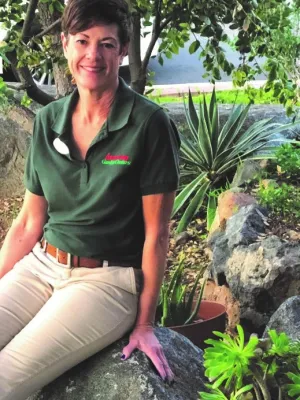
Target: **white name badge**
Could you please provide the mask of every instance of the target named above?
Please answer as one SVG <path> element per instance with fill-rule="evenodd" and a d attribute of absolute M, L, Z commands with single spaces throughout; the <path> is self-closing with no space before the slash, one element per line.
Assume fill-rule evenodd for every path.
<path fill-rule="evenodd" d="M 56 138 L 53 142 L 54 148 L 61 154 L 66 155 L 70 153 L 69 150 L 68 146 L 58 138 Z"/>

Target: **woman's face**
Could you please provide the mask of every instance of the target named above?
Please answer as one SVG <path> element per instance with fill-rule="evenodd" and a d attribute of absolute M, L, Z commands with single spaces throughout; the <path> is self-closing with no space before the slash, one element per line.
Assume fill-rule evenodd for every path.
<path fill-rule="evenodd" d="M 84 88 L 92 91 L 98 90 L 102 91 L 115 84 L 117 80 L 119 67 L 127 52 L 128 46 L 122 48 L 118 36 L 118 28 L 116 24 L 98 24 L 86 30 L 73 35 L 69 34 L 67 39 L 62 32 L 62 40 L 65 57 L 67 58 L 69 67 L 78 87 Z"/>

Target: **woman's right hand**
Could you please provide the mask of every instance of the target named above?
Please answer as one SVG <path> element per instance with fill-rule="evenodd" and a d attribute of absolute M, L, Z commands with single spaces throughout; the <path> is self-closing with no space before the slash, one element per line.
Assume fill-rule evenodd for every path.
<path fill-rule="evenodd" d="M 146 354 L 150 359 L 156 368 L 163 381 L 170 383 L 174 380 L 174 374 L 171 369 L 163 351 L 163 349 L 156 336 L 155 335 L 154 330 L 152 326 L 144 325 L 137 325 L 134 329 L 130 336 L 129 344 L 123 349 L 123 354 L 121 359 L 124 360 L 128 359 L 134 350 L 138 349 Z"/>

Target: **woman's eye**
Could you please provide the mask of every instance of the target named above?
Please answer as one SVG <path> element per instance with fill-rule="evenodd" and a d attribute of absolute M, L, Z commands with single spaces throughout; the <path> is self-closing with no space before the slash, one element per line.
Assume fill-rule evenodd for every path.
<path fill-rule="evenodd" d="M 110 43 L 103 43 L 103 46 L 108 49 L 110 49 L 114 48 L 114 45 Z"/>
<path fill-rule="evenodd" d="M 77 43 L 83 44 L 82 45 L 87 43 L 86 40 L 80 39 L 81 40 L 77 40 Z"/>

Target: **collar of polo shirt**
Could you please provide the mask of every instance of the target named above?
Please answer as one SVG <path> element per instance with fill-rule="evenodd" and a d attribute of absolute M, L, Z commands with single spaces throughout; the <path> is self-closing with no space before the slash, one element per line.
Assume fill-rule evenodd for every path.
<path fill-rule="evenodd" d="M 107 120 L 106 127 L 107 131 L 110 132 L 116 131 L 121 129 L 128 123 L 131 112 L 134 104 L 135 94 L 125 83 L 123 79 L 119 76 L 119 84 L 113 104 Z M 61 135 L 68 131 L 70 127 L 70 123 L 71 115 L 74 109 L 75 104 L 77 103 L 79 94 L 76 88 L 73 93 L 68 97 L 61 108 L 57 114 L 51 129 L 59 135 Z"/>

